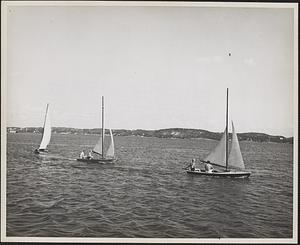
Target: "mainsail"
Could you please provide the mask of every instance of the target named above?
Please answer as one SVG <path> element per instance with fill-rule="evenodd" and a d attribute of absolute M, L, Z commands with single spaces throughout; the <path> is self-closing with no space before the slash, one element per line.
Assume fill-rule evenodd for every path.
<path fill-rule="evenodd" d="M 219 165 L 226 167 L 226 155 L 225 151 L 226 143 L 226 129 L 223 134 L 221 139 L 218 144 L 212 152 L 203 160 L 208 161 L 210 161 L 213 165 L 213 163 Z"/>
<path fill-rule="evenodd" d="M 106 153 L 106 155 L 107 157 L 114 158 L 114 146 L 113 135 L 111 129 L 109 130 L 110 132 L 110 144 Z"/>
<path fill-rule="evenodd" d="M 98 154 L 102 155 L 102 135 L 101 135 L 98 141 L 93 150 L 93 152 Z M 105 138 L 105 133 L 104 136 Z"/>
<path fill-rule="evenodd" d="M 240 148 L 237 135 L 234 128 L 233 121 L 232 123 L 232 140 L 230 154 L 229 152 L 228 165 L 231 167 L 237 167 L 235 168 L 245 169 L 244 163 Z"/>
<path fill-rule="evenodd" d="M 48 111 L 49 105 L 48 103 L 47 105 L 45 119 L 44 123 L 42 139 L 39 148 L 39 150 L 45 150 L 50 141 L 51 137 L 51 129 L 50 116 Z"/>

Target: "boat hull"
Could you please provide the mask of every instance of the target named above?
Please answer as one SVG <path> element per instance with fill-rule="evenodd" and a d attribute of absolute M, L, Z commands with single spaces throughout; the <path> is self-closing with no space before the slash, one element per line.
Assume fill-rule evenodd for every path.
<path fill-rule="evenodd" d="M 92 163 L 101 163 L 103 164 L 108 163 L 112 163 L 116 161 L 117 159 L 114 158 L 110 159 L 111 158 L 107 159 L 85 159 L 77 158 L 76 160 L 78 161 Z"/>
<path fill-rule="evenodd" d="M 34 152 L 34 154 L 43 154 L 41 155 L 46 154 L 48 153 L 48 150 L 44 149 L 35 149 Z"/>
<path fill-rule="evenodd" d="M 239 178 L 248 178 L 250 176 L 251 172 L 238 171 L 234 172 L 229 171 L 227 172 L 207 172 L 203 170 L 194 170 L 196 171 L 187 170 L 186 172 L 189 174 L 201 175 L 205 176 L 218 177 L 222 177 Z"/>

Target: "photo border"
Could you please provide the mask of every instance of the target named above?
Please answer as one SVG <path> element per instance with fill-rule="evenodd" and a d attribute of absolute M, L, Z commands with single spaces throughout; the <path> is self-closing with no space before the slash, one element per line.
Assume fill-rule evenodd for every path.
<path fill-rule="evenodd" d="M 242 244 L 247 243 L 258 243 L 265 244 L 270 243 L 274 244 L 293 243 L 298 243 L 298 124 L 298 32 L 298 3 L 258 3 L 240 2 L 234 3 L 230 2 L 176 2 L 128 1 L 122 2 L 118 1 L 29 1 L 1 1 L 1 83 L 1 164 L 1 242 L 53 242 L 72 243 L 76 242 L 103 243 L 238 243 Z M 172 7 L 213 7 L 236 8 L 289 8 L 294 10 L 294 86 L 293 97 L 294 105 L 293 124 L 294 128 L 293 161 L 293 237 L 291 238 L 237 238 L 213 238 L 209 239 L 195 238 L 93 238 L 61 237 L 6 237 L 6 175 L 7 129 L 6 131 L 7 123 L 7 58 L 7 10 L 9 6 L 126 6 L 135 7 L 139 6 Z"/>

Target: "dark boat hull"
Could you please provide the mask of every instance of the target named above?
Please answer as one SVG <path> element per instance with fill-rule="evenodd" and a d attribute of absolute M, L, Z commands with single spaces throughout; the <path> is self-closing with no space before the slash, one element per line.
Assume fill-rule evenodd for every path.
<path fill-rule="evenodd" d="M 85 159 L 77 158 L 76 160 L 78 161 L 92 163 L 101 163 L 103 164 L 108 163 L 112 163 L 116 161 L 118 159 L 112 158 L 114 159 Z"/>
<path fill-rule="evenodd" d="M 47 154 L 48 152 L 48 150 L 44 149 L 35 149 L 34 152 L 34 154 Z"/>
<path fill-rule="evenodd" d="M 189 174 L 201 175 L 205 176 L 218 177 L 222 177 L 239 178 L 248 178 L 250 176 L 251 172 L 238 171 L 234 172 L 229 171 L 227 172 L 214 172 L 210 173 L 203 170 L 194 170 L 196 171 L 187 170 L 186 172 Z"/>

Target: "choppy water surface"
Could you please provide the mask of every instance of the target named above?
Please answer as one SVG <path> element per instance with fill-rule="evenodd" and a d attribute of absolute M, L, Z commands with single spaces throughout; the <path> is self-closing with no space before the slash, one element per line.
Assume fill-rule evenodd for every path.
<path fill-rule="evenodd" d="M 193 157 L 203 157 L 216 145 L 216 141 L 201 139 L 169 139 L 130 137 L 115 137 L 116 151 L 119 160 L 112 165 L 89 164 L 73 160 L 78 156 L 82 149 L 91 149 L 98 139 L 97 135 L 53 135 L 49 148 L 50 154 L 45 157 L 35 155 L 31 152 L 38 144 L 41 136 L 34 134 L 8 134 L 7 152 L 7 236 L 93 237 L 198 238 L 217 238 L 221 237 L 238 238 L 292 238 L 292 202 L 293 180 L 292 145 L 286 144 L 247 142 L 241 142 L 241 148 L 247 169 L 253 172 L 249 179 L 229 179 L 187 175 L 182 168 Z"/>

